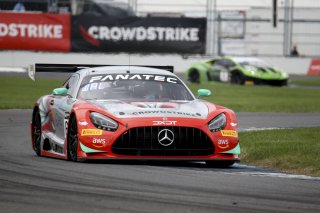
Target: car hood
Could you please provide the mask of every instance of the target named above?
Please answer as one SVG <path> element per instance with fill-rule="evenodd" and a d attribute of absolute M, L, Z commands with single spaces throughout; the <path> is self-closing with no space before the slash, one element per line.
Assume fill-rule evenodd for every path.
<path fill-rule="evenodd" d="M 160 102 L 147 102 L 131 101 L 97 100 L 89 101 L 93 104 L 105 110 L 116 117 L 121 118 L 147 117 L 176 117 L 195 118 L 199 118 L 203 119 L 207 118 L 208 114 L 208 108 L 205 103 L 199 100 L 189 101 L 182 101 Z"/>
<path fill-rule="evenodd" d="M 259 66 L 249 65 L 255 68 L 257 72 L 258 71 L 264 73 L 272 74 L 276 75 L 278 74 L 282 74 L 282 71 L 279 70 L 275 68 L 268 66 Z"/>
<path fill-rule="evenodd" d="M 288 78 L 288 75 L 280 70 L 277 69 L 272 67 L 264 66 L 246 65 L 244 65 L 243 68 L 246 75 L 254 77 L 270 79 L 284 79 Z"/>

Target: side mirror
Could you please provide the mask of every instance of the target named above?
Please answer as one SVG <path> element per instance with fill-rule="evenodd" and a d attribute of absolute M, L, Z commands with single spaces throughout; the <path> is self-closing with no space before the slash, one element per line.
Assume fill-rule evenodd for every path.
<path fill-rule="evenodd" d="M 57 88 L 53 90 L 53 95 L 57 95 L 62 96 L 67 95 L 68 89 L 66 88 Z"/>
<path fill-rule="evenodd" d="M 211 95 L 212 94 L 210 90 L 206 89 L 200 89 L 196 92 L 198 93 L 198 98 L 203 97 L 207 97 Z"/>

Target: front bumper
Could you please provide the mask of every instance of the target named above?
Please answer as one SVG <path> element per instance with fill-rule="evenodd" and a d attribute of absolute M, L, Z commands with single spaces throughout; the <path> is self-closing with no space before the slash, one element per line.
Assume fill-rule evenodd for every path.
<path fill-rule="evenodd" d="M 245 76 L 244 80 L 244 84 L 247 85 L 263 85 L 280 86 L 284 86 L 288 85 L 288 79 L 280 79 L 282 80 L 274 79 L 262 79 L 246 76 Z"/>

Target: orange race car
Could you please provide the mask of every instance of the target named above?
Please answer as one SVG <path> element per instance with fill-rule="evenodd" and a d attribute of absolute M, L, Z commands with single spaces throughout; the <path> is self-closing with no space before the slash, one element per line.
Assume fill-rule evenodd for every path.
<path fill-rule="evenodd" d="M 34 71 L 74 72 L 69 79 L 59 88 L 54 89 L 52 94 L 43 96 L 38 99 L 33 109 L 31 125 L 31 137 L 32 147 L 38 156 L 47 156 L 78 161 L 93 159 L 124 159 L 204 161 L 210 166 L 220 166 L 227 167 L 239 161 L 240 147 L 238 139 L 238 128 L 235 113 L 230 109 L 199 99 L 202 97 L 211 95 L 211 91 L 204 89 L 198 90 L 198 97 L 194 96 L 184 83 L 173 73 L 173 67 L 167 66 L 116 66 L 36 64 Z"/>

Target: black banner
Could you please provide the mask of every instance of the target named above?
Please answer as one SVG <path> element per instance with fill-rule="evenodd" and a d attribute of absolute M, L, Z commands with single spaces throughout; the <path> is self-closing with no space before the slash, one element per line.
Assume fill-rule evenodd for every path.
<path fill-rule="evenodd" d="M 97 16 L 82 15 L 80 16 L 72 16 L 72 46 L 71 51 L 76 52 L 120 52 L 143 53 L 205 53 L 206 20 L 203 18 L 178 18 L 156 17 L 130 17 L 120 18 Z"/>

